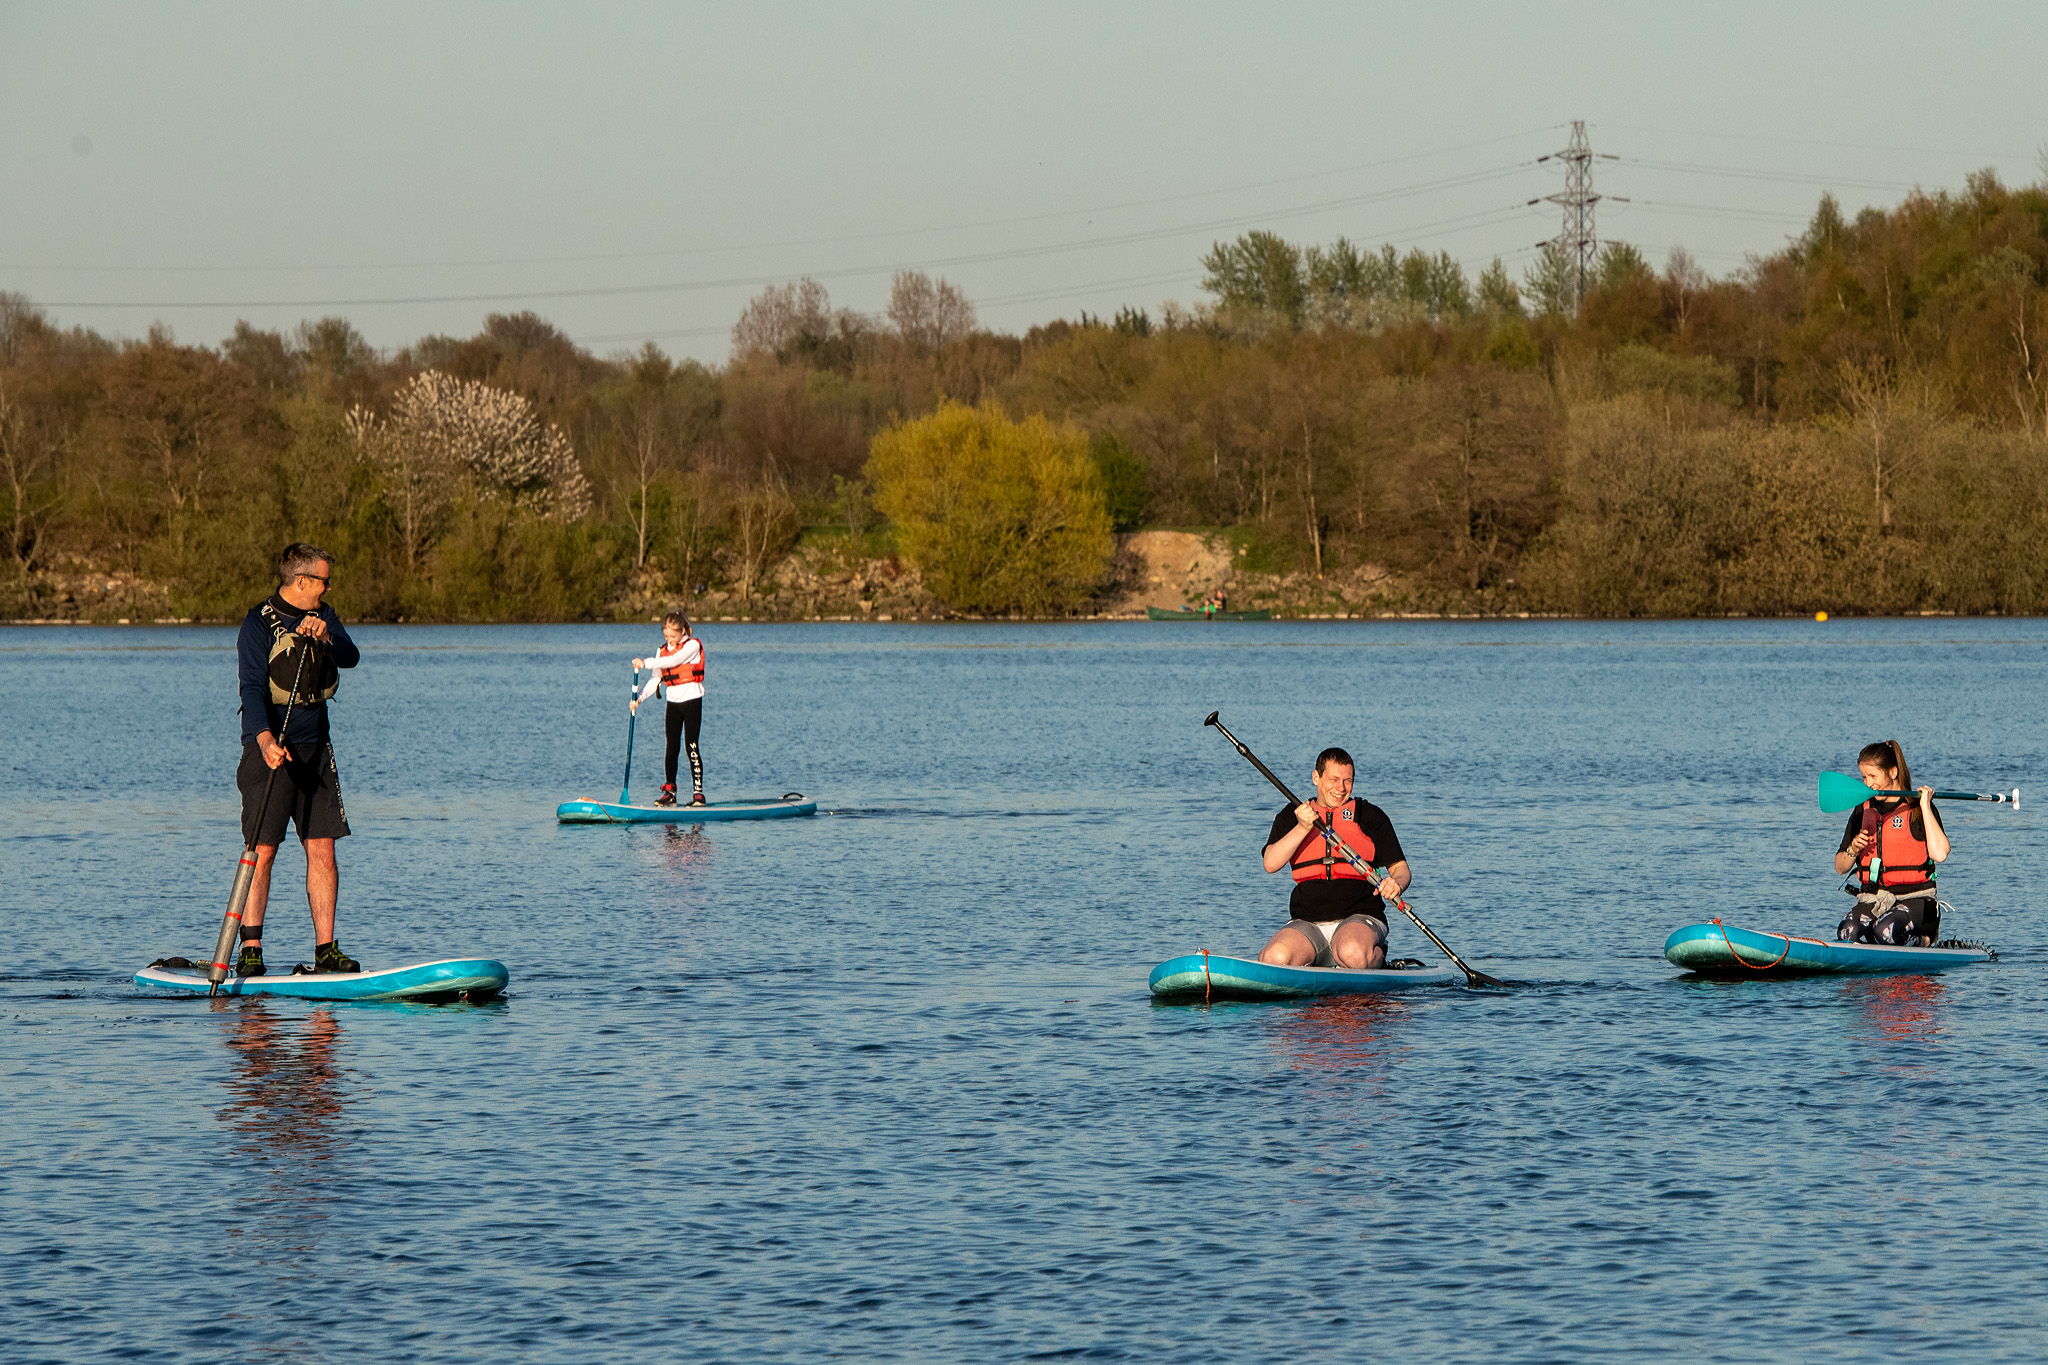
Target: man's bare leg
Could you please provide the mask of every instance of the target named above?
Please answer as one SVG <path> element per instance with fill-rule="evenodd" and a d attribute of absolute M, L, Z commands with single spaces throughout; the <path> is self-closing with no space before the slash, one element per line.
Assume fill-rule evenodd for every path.
<path fill-rule="evenodd" d="M 1313 964 L 1316 954 L 1315 948 L 1304 935 L 1290 927 L 1282 927 L 1259 953 L 1258 961 L 1271 965 L 1288 966 L 1305 966 Z"/>
<path fill-rule="evenodd" d="M 339 881 L 334 838 L 304 840 L 307 862 L 307 894 L 313 925 L 316 945 L 334 941 L 334 934 Z"/>
<path fill-rule="evenodd" d="M 256 850 L 256 863 L 241 922 L 244 929 L 253 932 L 255 936 L 242 939 L 243 948 L 261 948 L 261 929 L 265 914 L 275 860 L 278 850 L 278 845 L 257 845 Z"/>
<path fill-rule="evenodd" d="M 1332 956 L 1339 965 L 1356 970 L 1378 968 L 1385 959 L 1384 942 L 1377 927 L 1354 923 L 1342 925 L 1335 933 L 1332 943 Z"/>

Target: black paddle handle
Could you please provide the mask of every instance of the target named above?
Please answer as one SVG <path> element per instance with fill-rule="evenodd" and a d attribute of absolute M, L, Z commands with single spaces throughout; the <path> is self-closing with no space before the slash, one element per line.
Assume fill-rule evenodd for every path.
<path fill-rule="evenodd" d="M 1220 721 L 1220 711 L 1214 711 L 1205 720 L 1203 725 L 1215 727 L 1241 755 L 1248 761 L 1277 789 L 1286 796 L 1291 805 L 1302 805 L 1300 798 L 1279 778 Z"/>
<path fill-rule="evenodd" d="M 1507 983 L 1470 967 L 1450 949 L 1403 899 L 1397 896 L 1396 905 L 1466 976 L 1469 983 L 1503 986 Z M 1216 727 L 1239 753 L 1295 806 L 1302 804 L 1294 792 L 1222 724 L 1219 710 L 1206 717 L 1203 725 Z M 1336 834 L 1334 827 L 1319 815 L 1316 823 L 1328 845 L 1338 850 L 1356 867 L 1369 872 L 1375 870 L 1364 867 L 1363 862 Z"/>

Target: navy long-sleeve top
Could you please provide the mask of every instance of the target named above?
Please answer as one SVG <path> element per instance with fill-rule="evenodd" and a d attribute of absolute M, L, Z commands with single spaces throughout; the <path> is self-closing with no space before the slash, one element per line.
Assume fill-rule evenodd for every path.
<path fill-rule="evenodd" d="M 268 661 L 274 636 L 260 606 L 247 613 L 238 637 L 238 672 L 242 743 L 254 743 L 259 733 L 267 729 L 286 746 L 323 744 L 329 736 L 326 702 L 303 704 L 293 707 L 288 732 L 277 734 L 284 709 L 270 703 Z M 315 612 L 328 625 L 330 658 L 339 669 L 353 668 L 360 662 L 360 652 L 332 609 L 324 605 Z M 278 611 L 288 625 L 296 626 L 307 613 L 285 601 L 280 595 L 273 595 L 266 604 Z"/>

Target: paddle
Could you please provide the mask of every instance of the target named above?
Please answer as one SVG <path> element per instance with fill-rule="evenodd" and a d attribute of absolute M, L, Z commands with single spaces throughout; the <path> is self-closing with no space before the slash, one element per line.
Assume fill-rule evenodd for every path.
<path fill-rule="evenodd" d="M 230 971 L 228 959 L 233 947 L 256 869 L 256 839 L 260 838 L 278 769 L 273 766 L 268 775 L 254 825 L 255 832 L 245 846 L 208 971 L 209 997 L 214 996 Z M 309 641 L 303 638 L 291 648 L 297 656 L 290 693 L 277 735 L 281 747 L 297 697 L 304 663 L 311 650 Z"/>
<path fill-rule="evenodd" d="M 1818 776 L 1818 803 L 1822 811 L 1832 813 L 1845 812 L 1874 797 L 1896 798 L 1915 796 L 1913 791 L 1874 790 L 1859 780 L 1838 772 L 1824 771 Z M 1935 791 L 1932 795 L 1935 800 L 2004 803 L 2017 807 L 2018 789 L 2014 788 L 2010 793 L 1983 794 L 1958 791 Z"/>
<path fill-rule="evenodd" d="M 633 668 L 632 679 L 631 700 L 629 704 L 629 727 L 625 769 L 620 799 L 620 805 L 630 804 L 628 794 L 634 743 L 634 725 L 637 715 L 636 703 L 639 695 L 638 676 L 639 669 L 637 665 Z"/>
<path fill-rule="evenodd" d="M 1394 903 L 1465 975 L 1470 985 L 1508 986 L 1506 982 L 1469 967 L 1419 916 L 1405 900 L 1397 895 Z M 1204 720 L 1204 726 L 1214 726 L 1247 761 L 1251 763 L 1288 801 L 1292 807 L 1303 803 L 1272 771 L 1220 722 L 1220 712 L 1213 712 Z M 1373 880 L 1376 885 L 1385 879 L 1385 873 L 1369 866 L 1338 837 L 1333 827 L 1319 816 L 1317 825 L 1327 846 L 1336 850 L 1356 869 Z"/>

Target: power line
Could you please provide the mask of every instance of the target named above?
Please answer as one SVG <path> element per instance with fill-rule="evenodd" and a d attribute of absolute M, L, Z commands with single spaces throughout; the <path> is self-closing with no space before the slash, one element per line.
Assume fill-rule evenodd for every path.
<path fill-rule="evenodd" d="M 1385 202 L 1502 179 L 1536 163 L 1523 161 L 1479 171 L 1463 173 L 1402 187 L 1365 193 L 1293 207 L 1165 228 L 1143 230 L 1066 242 L 900 262 L 808 272 L 815 279 L 839 279 L 1068 253 L 1213 232 L 1284 219 Z M 310 299 L 168 300 L 131 301 L 55 300 L 41 305 L 55 308 L 176 310 L 181 309 L 345 308 L 458 303 L 508 303 L 685 292 L 734 287 L 756 287 L 789 279 L 789 271 L 772 274 L 619 286 L 461 294 Z"/>
<path fill-rule="evenodd" d="M 1900 192 L 1909 192 L 1923 188 L 1921 184 L 1834 176 L 1816 176 L 1785 172 L 1750 170 L 1694 163 L 1658 161 L 1631 157 L 1613 158 L 1635 167 L 1650 170 L 1796 184 L 1821 187 L 1832 186 Z"/>
<path fill-rule="evenodd" d="M 1525 139 L 1546 129 L 1532 129 L 1368 162 L 1204 190 L 1078 209 L 981 220 L 936 227 L 897 229 L 842 235 L 648 251 L 490 259 L 277 266 L 220 265 L 216 266 L 178 265 L 165 266 L 3 265 L 0 269 L 54 273 L 311 273 L 425 269 L 482 268 L 519 265 L 580 264 L 651 260 L 763 250 L 836 245 L 1038 223 L 1172 204 L 1353 174 Z"/>

